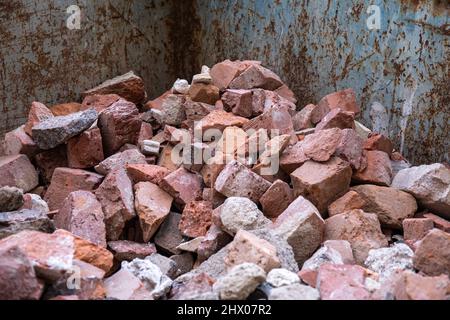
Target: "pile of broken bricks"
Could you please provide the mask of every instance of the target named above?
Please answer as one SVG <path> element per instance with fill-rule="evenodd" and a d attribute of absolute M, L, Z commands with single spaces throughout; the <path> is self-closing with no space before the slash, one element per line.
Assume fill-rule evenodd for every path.
<path fill-rule="evenodd" d="M 0 299 L 92 300 L 103 299 L 136 300 L 263 300 L 396 299 L 401 300 L 448 299 L 450 294 L 450 170 L 447 164 L 412 166 L 395 150 L 389 138 L 371 131 L 357 121 L 360 111 L 354 91 L 349 89 L 329 94 L 316 104 L 301 105 L 279 77 L 256 61 L 226 61 L 205 68 L 189 82 L 179 78 L 170 90 L 154 100 L 148 102 L 142 79 L 131 73 L 112 79 L 84 93 L 83 103 L 68 103 L 49 107 L 35 101 L 31 106 L 26 124 L 5 135 L 1 148 L 0 169 Z M 271 173 L 265 170 L 275 162 L 278 168 Z M 213 129 L 220 135 L 198 134 Z M 180 145 L 185 152 L 176 158 Z M 257 150 L 249 150 L 256 141 Z M 192 161 L 200 153 L 201 161 Z"/>

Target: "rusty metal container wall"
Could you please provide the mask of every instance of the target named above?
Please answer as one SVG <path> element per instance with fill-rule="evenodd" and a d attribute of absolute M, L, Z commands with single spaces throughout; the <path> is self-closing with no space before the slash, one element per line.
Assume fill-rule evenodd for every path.
<path fill-rule="evenodd" d="M 361 121 L 370 128 L 380 129 L 377 118 L 371 110 L 372 103 L 380 102 L 386 109 L 387 126 L 384 131 L 395 141 L 396 148 L 414 163 L 427 163 L 439 161 L 449 161 L 449 124 L 450 106 L 449 93 L 450 89 L 449 68 L 449 1 L 403 1 L 317 0 L 313 1 L 299 0 L 282 1 L 260 0 L 197 0 L 198 15 L 202 29 L 202 36 L 198 39 L 202 54 L 198 60 L 211 65 L 225 58 L 260 60 L 279 74 L 297 94 L 300 106 L 317 102 L 323 96 L 334 91 L 350 87 L 355 89 L 363 110 Z M 380 30 L 369 30 L 366 23 L 372 12 L 366 13 L 370 4 L 377 4 L 380 9 Z"/>
<path fill-rule="evenodd" d="M 50 106 L 54 104 L 79 100 L 81 92 L 94 86 L 107 79 L 133 70 L 146 81 L 146 88 L 150 97 L 161 93 L 169 86 L 175 76 L 172 61 L 173 50 L 169 34 L 174 24 L 172 20 L 173 5 L 171 1 L 157 0 L 136 0 L 82 1 L 62 0 L 56 1 L 0 0 L 0 135 L 20 125 L 25 122 L 27 110 L 33 100 L 40 101 Z M 65 10 L 75 3 L 81 8 L 81 30 L 67 28 L 66 22 L 70 15 Z"/>

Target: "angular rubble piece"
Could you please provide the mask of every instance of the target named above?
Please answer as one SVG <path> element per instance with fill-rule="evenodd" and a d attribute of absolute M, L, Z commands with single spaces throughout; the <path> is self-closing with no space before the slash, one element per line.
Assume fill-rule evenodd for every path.
<path fill-rule="evenodd" d="M 333 157 L 328 161 L 324 163 L 320 163 L 312 161 L 307 161 L 300 167 L 291 174 L 292 182 L 295 196 L 302 195 L 314 204 L 322 215 L 326 213 L 327 207 L 335 200 L 348 191 L 351 182 L 352 170 L 349 164 L 337 157 Z"/>
<path fill-rule="evenodd" d="M 169 257 L 171 260 L 175 262 L 178 271 L 176 276 L 180 276 L 185 274 L 189 272 L 193 269 L 194 263 L 194 257 L 192 253 L 188 252 L 184 252 L 179 254 L 173 255 Z"/>
<path fill-rule="evenodd" d="M 420 240 L 425 237 L 428 232 L 434 228 L 434 224 L 432 219 L 426 218 L 412 218 L 403 220 L 402 224 L 404 239 L 407 242 L 414 243 Z"/>
<path fill-rule="evenodd" d="M 113 155 L 107 158 L 95 167 L 95 171 L 100 174 L 105 175 L 109 174 L 113 170 L 118 168 L 122 168 L 129 164 L 137 164 L 146 165 L 145 156 L 136 149 L 130 149 L 132 150 L 127 150 Z"/>
<path fill-rule="evenodd" d="M 171 196 L 156 185 L 149 182 L 141 182 L 134 185 L 135 195 L 135 207 L 143 234 L 143 241 L 148 243 L 165 219 L 169 213 L 173 200 Z"/>
<path fill-rule="evenodd" d="M 324 264 L 319 269 L 317 277 L 317 286 L 322 300 L 370 300 L 370 292 L 365 286 L 366 279 L 369 275 L 369 271 L 358 265 L 344 265 Z"/>
<path fill-rule="evenodd" d="M 424 165 L 401 170 L 395 177 L 392 183 L 392 186 L 412 194 L 419 202 L 423 206 L 427 208 L 436 214 L 440 215 L 446 219 L 450 219 L 450 169 L 442 164 L 435 163 L 430 165 Z"/>
<path fill-rule="evenodd" d="M 61 168 L 55 168 L 50 185 L 45 195 L 44 200 L 48 203 L 50 211 L 59 210 L 61 207 L 65 199 L 71 192 L 80 190 L 89 191 L 93 191 L 99 186 L 103 179 L 103 176 L 95 173 L 79 169 Z"/>
<path fill-rule="evenodd" d="M 43 292 L 44 287 L 37 278 L 31 262 L 18 246 L 11 246 L 6 248 L 0 248 L 0 286 L 2 289 L 0 292 L 0 300 L 39 300 Z"/>
<path fill-rule="evenodd" d="M 92 94 L 94 95 L 89 95 L 84 98 L 82 104 L 82 109 L 86 109 L 93 108 L 100 114 L 103 111 L 116 102 L 121 98 L 119 95 L 115 94 Z"/>
<path fill-rule="evenodd" d="M 224 91 L 237 76 L 247 69 L 248 65 L 240 61 L 231 61 L 227 59 L 227 60 L 216 64 L 211 68 L 210 73 L 214 85 L 218 87 L 220 91 Z"/>
<path fill-rule="evenodd" d="M 209 276 L 205 273 L 201 273 L 191 278 L 184 278 L 182 277 L 175 280 L 172 286 L 171 291 L 169 296 L 171 300 L 218 300 L 217 294 L 212 291 L 215 280 Z"/>
<path fill-rule="evenodd" d="M 219 88 L 218 88 L 212 84 L 198 83 L 198 82 L 192 84 L 189 90 L 189 97 L 195 102 L 199 102 L 208 104 L 213 105 L 220 99 L 220 95 Z"/>
<path fill-rule="evenodd" d="M 354 113 L 345 111 L 339 108 L 335 108 L 330 111 L 317 125 L 315 129 L 316 131 L 334 128 L 345 129 L 355 129 L 354 118 Z"/>
<path fill-rule="evenodd" d="M 263 194 L 268 190 L 271 185 L 272 184 L 255 173 L 242 164 L 235 160 L 229 162 L 216 179 L 214 186 L 215 190 L 228 197 L 244 197 L 248 198 L 254 202 L 257 203 Z"/>
<path fill-rule="evenodd" d="M 66 145 L 61 145 L 56 148 L 44 151 L 40 153 L 35 156 L 35 162 L 39 173 L 42 178 L 43 182 L 47 185 L 51 184 L 52 177 L 55 169 L 58 168 L 68 167 L 67 150 Z"/>
<path fill-rule="evenodd" d="M 153 138 L 153 128 L 151 124 L 144 121 L 142 116 L 140 116 L 142 121 L 141 127 L 138 138 L 137 143 L 138 145 L 142 145 L 143 141 L 145 140 L 149 140 Z"/>
<path fill-rule="evenodd" d="M 252 64 L 244 71 L 235 78 L 229 85 L 230 88 L 235 89 L 246 89 L 261 88 L 267 90 L 275 90 L 283 85 L 283 83 L 279 77 L 274 73 L 268 69 L 263 67 L 258 64 Z"/>
<path fill-rule="evenodd" d="M 305 156 L 315 161 L 321 162 L 325 162 L 329 160 L 335 152 L 341 140 L 342 135 L 342 131 L 338 128 L 333 128 L 331 129 L 321 130 L 313 134 L 307 135 L 303 141 L 302 145 Z"/>
<path fill-rule="evenodd" d="M 8 186 L 12 187 L 16 187 L 23 190 L 23 192 L 28 192 L 37 187 L 39 183 L 38 179 L 38 175 L 34 167 L 31 163 L 27 156 L 23 155 L 15 155 L 13 156 L 0 156 L 0 187 Z"/>
<path fill-rule="evenodd" d="M 74 272 L 65 275 L 47 288 L 43 297 L 44 300 L 52 300 L 59 297 L 76 297 L 77 300 L 99 300 L 104 299 L 106 294 L 103 282 L 105 271 L 75 258 L 73 263 L 74 267 Z"/>
<path fill-rule="evenodd" d="M 355 260 L 352 249 L 351 245 L 348 241 L 344 240 L 328 240 L 323 243 L 323 246 L 332 249 L 336 250 L 340 255 L 345 265 L 346 264 L 355 264 Z"/>
<path fill-rule="evenodd" d="M 160 187 L 174 198 L 176 203 L 181 207 L 183 207 L 187 204 L 194 200 L 201 199 L 202 180 L 201 176 L 190 172 L 183 168 L 180 168 L 166 176 L 160 183 Z"/>
<path fill-rule="evenodd" d="M 414 253 L 406 244 L 402 243 L 397 243 L 392 246 L 387 248 L 373 249 L 369 251 L 369 254 L 364 264 L 369 269 L 379 274 L 380 280 L 390 279 L 395 273 L 406 270 L 413 270 L 413 259 Z"/>
<path fill-rule="evenodd" d="M 427 212 L 428 213 L 419 214 L 418 217 L 420 217 L 427 218 L 432 220 L 434 224 L 434 227 L 442 230 L 446 232 L 450 233 L 450 221 L 447 220 L 431 213 Z"/>
<path fill-rule="evenodd" d="M 84 132 L 77 136 L 70 139 L 67 144 L 67 152 L 68 166 L 72 168 L 83 169 L 94 167 L 104 160 L 103 147 L 102 143 L 102 139 L 100 131 L 96 126 Z"/>
<path fill-rule="evenodd" d="M 75 245 L 71 238 L 64 234 L 49 234 L 36 231 L 23 231 L 19 233 L 0 240 L 0 249 L 6 249 L 14 247 L 18 247 L 30 261 L 34 268 L 37 275 L 42 278 L 51 282 L 56 280 L 64 274 L 72 269 L 73 259 L 75 252 Z"/>
<path fill-rule="evenodd" d="M 145 258 L 145 260 L 147 260 L 151 262 L 155 265 L 160 269 L 162 274 L 172 279 L 176 278 L 178 276 L 179 272 L 177 265 L 174 261 L 169 258 L 164 256 L 157 253 L 155 253 Z"/>
<path fill-rule="evenodd" d="M 95 266 L 101 269 L 107 273 L 109 272 L 113 265 L 113 254 L 103 247 L 101 247 L 87 240 L 74 235 L 67 231 L 62 229 L 58 229 L 51 235 L 55 236 L 64 237 L 68 241 L 73 242 L 75 251 L 73 258 L 77 259 Z"/>
<path fill-rule="evenodd" d="M 100 203 L 92 192 L 79 190 L 81 191 L 74 191 L 67 196 L 58 212 L 54 218 L 55 226 L 60 229 L 64 229 L 75 235 L 90 241 L 95 244 L 102 247 L 106 247 L 106 232 L 104 220 L 104 214 Z"/>
<path fill-rule="evenodd" d="M 221 98 L 224 104 L 224 109 L 229 112 L 232 112 L 233 114 L 247 118 L 251 117 L 253 113 L 253 109 L 252 102 L 253 102 L 252 91 L 248 90 L 232 89 L 226 91 Z"/>
<path fill-rule="evenodd" d="M 311 110 L 311 114 L 310 118 L 313 125 L 317 125 L 331 110 L 327 105 L 323 104 L 318 104 L 315 108 Z"/>
<path fill-rule="evenodd" d="M 160 115 L 161 119 L 159 119 L 160 124 L 166 124 L 170 125 L 177 126 L 181 125 L 186 118 L 186 112 L 185 114 L 184 104 L 186 100 L 184 96 L 180 95 L 169 94 L 165 98 L 162 103 L 160 110 L 161 114 Z M 154 117 L 158 118 L 157 114 L 153 113 L 157 110 L 152 110 Z"/>
<path fill-rule="evenodd" d="M 240 230 L 256 230 L 267 226 L 271 224 L 270 220 L 266 218 L 262 212 L 258 208 L 256 204 L 247 198 L 239 197 L 229 197 L 220 208 L 220 221 L 222 224 L 222 229 L 231 235 L 235 235 Z"/>
<path fill-rule="evenodd" d="M 300 281 L 300 280 L 299 276 L 295 273 L 288 270 L 286 269 L 279 268 L 275 269 L 272 269 L 267 275 L 267 277 L 266 282 L 272 286 L 274 288 L 275 288 L 292 285 L 298 283 L 299 285 Z"/>
<path fill-rule="evenodd" d="M 342 213 L 356 209 L 360 209 L 364 207 L 366 203 L 362 197 L 355 191 L 351 190 L 333 202 L 328 206 L 328 212 L 329 216 L 333 216 Z"/>
<path fill-rule="evenodd" d="M 448 288 L 450 285 L 450 281 L 448 275 L 443 275 L 432 277 L 423 276 L 410 271 L 405 271 L 400 276 L 399 280 L 396 282 L 394 292 L 396 300 L 444 300 L 448 299 Z"/>
<path fill-rule="evenodd" d="M 17 188 L 15 187 L 3 186 L 5 187 L 0 187 L 0 212 L 8 212 L 16 210 L 22 207 L 22 206 L 24 202 L 22 189 Z"/>
<path fill-rule="evenodd" d="M 298 104 L 296 103 L 298 102 L 293 91 L 285 84 L 284 83 L 281 87 L 277 88 L 274 92 L 278 94 L 280 96 L 294 104 Z"/>
<path fill-rule="evenodd" d="M 325 245 L 318 250 L 303 264 L 302 268 L 298 274 L 302 281 L 312 287 L 316 287 L 318 270 L 324 264 L 333 264 L 337 265 L 344 264 L 343 258 L 340 253 L 336 250 Z"/>
<path fill-rule="evenodd" d="M 213 290 L 218 293 L 221 300 L 245 300 L 266 278 L 266 274 L 262 268 L 252 263 L 243 263 L 235 266 L 225 275 L 216 281 L 213 286 Z"/>
<path fill-rule="evenodd" d="M 361 210 L 353 210 L 333 216 L 325 220 L 325 232 L 324 236 L 325 240 L 346 240 L 351 244 L 356 263 L 363 265 L 371 249 L 376 249 L 389 246 L 385 237 L 381 231 L 380 223 L 376 215 L 371 213 L 367 213 Z"/>
<path fill-rule="evenodd" d="M 125 223 L 136 216 L 134 205 L 134 198 L 132 182 L 131 181 L 126 173 L 125 169 L 115 169 L 109 173 L 95 192 L 95 194 L 102 205 L 103 211 L 105 215 L 106 235 L 108 241 L 118 240 L 125 226 Z"/>
<path fill-rule="evenodd" d="M 305 155 L 303 147 L 303 142 L 297 142 L 296 144 L 287 147 L 283 152 L 280 157 L 280 166 L 282 170 L 288 174 L 290 174 L 305 163 L 307 161 L 311 159 Z"/>
<path fill-rule="evenodd" d="M 312 104 L 308 104 L 308 105 L 298 112 L 296 114 L 292 119 L 293 124 L 295 132 L 296 131 L 298 131 L 314 127 L 314 125 L 311 120 L 311 116 L 313 111 L 316 107 L 316 105 Z"/>
<path fill-rule="evenodd" d="M 106 292 L 106 297 L 110 299 L 125 300 L 154 300 L 153 296 L 150 291 L 146 290 L 144 283 L 130 271 L 123 268 L 110 277 L 104 280 L 104 284 Z"/>
<path fill-rule="evenodd" d="M 151 292 L 151 294 L 154 299 L 158 299 L 164 297 L 169 291 L 172 284 L 172 280 L 168 276 L 164 275 L 161 269 L 156 265 L 148 259 L 136 259 L 130 262 L 122 262 L 122 268 L 131 272 L 139 279 L 142 281 L 146 289 Z"/>
<path fill-rule="evenodd" d="M 292 117 L 296 112 L 296 105 L 290 101 L 282 97 L 278 94 L 276 92 L 267 90 L 263 90 L 263 97 L 260 97 L 260 99 L 263 99 L 263 106 L 262 111 L 268 111 L 271 107 L 275 106 L 286 107 Z M 254 107 L 254 115 L 256 115 L 260 114 L 259 109 L 260 111 L 261 106 L 257 106 L 257 111 L 259 112 L 255 112 L 255 105 Z M 255 92 L 259 92 L 258 89 L 252 91 Z"/>
<path fill-rule="evenodd" d="M 323 98 L 318 104 L 319 107 L 326 107 L 332 110 L 340 107 L 343 111 L 353 112 L 357 116 L 360 112 L 360 108 L 356 100 L 356 95 L 353 89 L 349 88 L 349 89 L 339 91 L 329 94 Z"/>
<path fill-rule="evenodd" d="M 205 236 L 207 232 L 211 225 L 212 209 L 212 203 L 208 201 L 190 201 L 184 208 L 180 222 L 179 227 L 182 234 L 187 237 L 194 238 Z"/>
<path fill-rule="evenodd" d="M 151 110 L 149 111 L 157 110 L 161 110 L 161 107 L 164 101 L 167 97 L 168 95 L 173 94 L 172 90 L 168 90 L 162 94 L 158 97 L 153 100 L 151 100 L 144 104 L 144 110 Z"/>
<path fill-rule="evenodd" d="M 173 212 L 171 211 L 157 232 L 154 241 L 157 247 L 162 251 L 166 253 L 173 254 L 178 254 L 182 251 L 176 249 L 184 240 L 182 235 L 178 228 L 181 218 L 181 214 Z"/>
<path fill-rule="evenodd" d="M 366 204 L 360 208 L 366 212 L 377 214 L 382 226 L 397 229 L 401 229 L 403 220 L 414 216 L 414 214 L 417 210 L 417 204 L 414 197 L 407 193 L 394 188 L 371 185 L 360 185 L 358 186 L 352 187 L 352 191 L 356 191 Z"/>
<path fill-rule="evenodd" d="M 296 262 L 301 265 L 307 260 L 320 245 L 323 241 L 324 225 L 324 221 L 314 205 L 303 197 L 300 196 L 291 203 L 288 207 L 277 219 L 271 228 L 273 229 L 275 233 L 287 241 L 292 248 L 294 252 Z"/>
<path fill-rule="evenodd" d="M 293 191 L 290 187 L 286 182 L 280 180 L 276 180 L 263 195 L 260 199 L 262 210 L 265 216 L 271 218 L 275 218 L 279 216 L 290 204 L 294 200 L 294 196 Z"/>
<path fill-rule="evenodd" d="M 127 164 L 126 169 L 129 176 L 134 183 L 145 182 L 150 182 L 159 186 L 160 182 L 171 172 L 167 168 L 155 165 L 145 164 Z"/>
<path fill-rule="evenodd" d="M 271 271 L 272 269 L 281 267 L 281 264 L 277 254 L 276 248 L 266 240 L 262 239 L 247 231 L 243 230 L 239 230 L 234 239 L 228 247 L 228 252 L 224 262 L 228 269 L 232 268 L 243 263 L 252 263 L 257 265 L 267 272 Z"/>
<path fill-rule="evenodd" d="M 277 231 L 272 228 L 262 228 L 264 229 L 251 230 L 250 232 L 260 238 L 270 243 L 275 247 L 277 251 L 277 255 L 279 259 L 281 264 L 281 268 L 283 268 L 296 273 L 299 271 L 299 266 L 295 259 L 295 253 L 293 249 L 284 236 L 277 233 Z"/>
<path fill-rule="evenodd" d="M 49 109 L 43 104 L 39 102 L 33 102 L 29 110 L 28 117 L 27 121 L 24 127 L 24 131 L 31 137 L 32 137 L 32 128 L 36 125 L 43 121 L 47 120 L 54 117 L 54 116 L 50 109 Z"/>
<path fill-rule="evenodd" d="M 366 151 L 367 166 L 365 169 L 358 171 L 354 174 L 352 178 L 356 181 L 362 183 L 367 183 L 385 186 L 391 186 L 392 177 L 393 173 L 390 159 L 387 153 L 380 151 Z"/>
<path fill-rule="evenodd" d="M 98 121 L 98 126 L 101 132 L 105 156 L 110 156 L 119 150 L 125 143 L 134 143 L 138 140 L 142 122 L 139 117 L 139 112 L 135 104 L 124 99 L 120 99 L 114 103 L 100 114 Z"/>
<path fill-rule="evenodd" d="M 16 129 L 5 134 L 3 144 L 4 155 L 14 155 L 23 154 L 29 157 L 29 158 L 33 158 L 39 151 L 38 147 L 31 137 L 24 131 L 24 125 Z"/>
<path fill-rule="evenodd" d="M 198 131 L 203 134 L 210 129 L 215 129 L 221 131 L 230 126 L 241 127 L 250 121 L 245 118 L 237 116 L 222 110 L 213 110 L 206 116 L 196 123 L 195 127 L 195 131 Z"/>
<path fill-rule="evenodd" d="M 174 146 L 167 144 L 168 145 L 164 146 L 161 152 L 158 160 L 157 165 L 165 168 L 171 172 L 175 171 L 180 167 L 179 163 L 174 162 L 175 159 L 173 159 L 174 151 Z"/>
<path fill-rule="evenodd" d="M 253 171 L 257 173 L 269 181 L 276 181 L 275 177 L 279 171 L 279 162 L 280 156 L 290 143 L 291 135 L 280 135 L 274 137 L 269 141 L 265 144 L 264 151 L 260 156 L 257 163 L 253 168 Z"/>
<path fill-rule="evenodd" d="M 251 129 L 256 130 L 262 129 L 269 130 L 278 130 L 278 134 L 281 135 L 288 134 L 293 135 L 294 131 L 291 114 L 286 106 L 282 105 L 273 105 L 267 109 L 260 115 L 252 119 L 243 125 L 243 129 L 247 131 Z"/>
<path fill-rule="evenodd" d="M 127 73 L 108 80 L 96 87 L 86 91 L 83 94 L 84 97 L 95 95 L 99 95 L 116 94 L 123 98 L 136 104 L 144 103 L 147 97 L 143 80 L 139 76 L 135 75 L 133 71 Z"/>
<path fill-rule="evenodd" d="M 386 153 L 387 153 L 390 157 L 394 149 L 392 142 L 386 137 L 384 135 L 376 133 L 371 133 L 368 138 L 365 142 L 364 145 L 364 149 L 367 150 L 376 151 L 374 150 L 382 151 Z"/>
<path fill-rule="evenodd" d="M 201 237 L 194 238 L 191 240 L 182 243 L 176 248 L 182 251 L 187 252 L 196 253 L 200 245 L 205 238 L 205 236 L 199 236 Z"/>
<path fill-rule="evenodd" d="M 450 234 L 438 229 L 433 229 L 418 243 L 413 260 L 415 269 L 416 269 L 429 276 L 436 276 L 443 274 L 450 276 Z"/>
<path fill-rule="evenodd" d="M 32 131 L 33 139 L 41 150 L 48 150 L 54 148 L 68 141 L 69 139 L 78 135 L 91 127 L 98 117 L 98 113 L 93 109 L 90 109 L 65 116 L 60 116 L 47 119 L 33 126 Z"/>
<path fill-rule="evenodd" d="M 46 213 L 38 210 L 20 209 L 19 211 L 5 212 L 0 212 L 0 239 L 2 239 L 25 230 L 32 230 L 50 233 L 54 231 L 55 228 L 53 222 Z"/>
<path fill-rule="evenodd" d="M 127 240 L 118 240 L 116 241 L 109 241 L 108 246 L 109 250 L 113 252 L 114 258 L 118 261 L 131 261 L 137 258 L 143 259 L 151 254 L 156 253 L 156 249 L 154 244 L 148 243 L 139 243 Z"/>
<path fill-rule="evenodd" d="M 87 107 L 82 104 L 75 102 L 66 102 L 68 103 L 63 103 L 51 106 L 50 109 L 53 115 L 56 116 L 63 116 L 82 111 L 83 111 L 90 108 L 88 107 Z"/>
<path fill-rule="evenodd" d="M 212 224 L 202 241 L 198 247 L 196 252 L 198 256 L 199 261 L 204 261 L 208 259 L 212 255 L 217 252 L 224 247 L 234 239 L 230 235 L 214 224 Z"/>
<path fill-rule="evenodd" d="M 190 100 L 186 100 L 184 104 L 184 107 L 187 120 L 190 121 L 194 122 L 195 121 L 199 121 L 203 118 L 207 116 L 211 111 L 218 109 L 213 105 L 207 104 L 205 103 L 192 101 Z"/>
<path fill-rule="evenodd" d="M 335 155 L 346 161 L 350 163 L 353 169 L 357 170 L 364 169 L 367 164 L 364 158 L 363 149 L 363 145 L 364 141 L 359 137 L 355 130 L 351 129 L 345 129 L 341 131 L 341 139 L 335 151 Z"/>
<path fill-rule="evenodd" d="M 268 299 L 269 300 L 320 300 L 320 295 L 319 291 L 311 287 L 300 284 L 292 284 L 290 285 L 284 286 L 277 288 L 272 289 L 269 294 Z"/>

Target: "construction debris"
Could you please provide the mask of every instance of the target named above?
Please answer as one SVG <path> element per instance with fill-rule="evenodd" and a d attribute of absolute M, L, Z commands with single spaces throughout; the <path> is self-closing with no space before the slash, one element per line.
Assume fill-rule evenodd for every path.
<path fill-rule="evenodd" d="M 450 168 L 445 163 L 412 167 L 395 149 L 385 132 L 372 132 L 356 120 L 367 106 L 361 106 L 353 89 L 340 90 L 306 105 L 298 105 L 294 94 L 277 75 L 257 61 L 235 61 L 225 60 L 209 69 L 206 65 L 191 81 L 177 79 L 170 91 L 147 103 L 143 80 L 131 72 L 86 91 L 82 103 L 68 103 L 48 108 L 40 102 L 32 102 L 26 124 L 6 134 L 0 161 L 0 299 L 60 300 L 113 299 L 127 300 L 204 299 L 240 300 L 258 298 L 273 300 L 384 299 L 450 299 Z"/>

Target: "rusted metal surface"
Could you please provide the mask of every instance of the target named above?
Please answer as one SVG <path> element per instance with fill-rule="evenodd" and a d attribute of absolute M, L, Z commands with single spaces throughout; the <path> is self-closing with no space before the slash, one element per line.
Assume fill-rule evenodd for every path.
<path fill-rule="evenodd" d="M 387 109 L 388 132 L 398 148 L 414 163 L 427 163 L 437 161 L 449 161 L 449 124 L 450 108 L 449 93 L 450 89 L 449 66 L 449 1 L 395 1 L 325 0 L 305 1 L 237 0 L 226 1 L 214 0 L 197 0 L 202 27 L 201 49 L 202 55 L 200 60 L 211 65 L 225 58 L 238 59 L 258 59 L 280 74 L 297 95 L 301 106 L 315 102 L 328 93 L 349 87 L 355 88 L 363 109 L 362 122 L 370 128 L 377 120 L 370 116 L 371 103 L 378 101 Z M 369 15 L 366 10 L 373 3 L 381 8 L 381 30 L 369 30 L 366 24 Z"/>
<path fill-rule="evenodd" d="M 172 1 L 156 0 L 110 0 L 106 1 L 70 0 L 49 1 L 13 0 L 0 0 L 0 134 L 25 122 L 26 110 L 34 99 L 49 105 L 78 100 L 81 92 L 94 86 L 107 79 L 133 70 L 144 78 L 150 97 L 161 93 L 169 86 L 175 76 L 173 66 L 173 48 L 170 39 L 173 5 Z M 81 30 L 71 30 L 67 28 L 66 21 L 70 15 L 66 13 L 66 8 L 76 3 L 81 9 Z"/>

